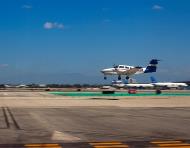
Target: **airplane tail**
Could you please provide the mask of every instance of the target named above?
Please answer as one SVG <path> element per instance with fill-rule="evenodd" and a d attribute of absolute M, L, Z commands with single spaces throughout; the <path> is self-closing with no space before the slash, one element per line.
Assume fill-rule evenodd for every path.
<path fill-rule="evenodd" d="M 128 80 L 124 80 L 124 84 L 128 84 L 129 83 Z"/>
<path fill-rule="evenodd" d="M 156 72 L 157 68 L 158 61 L 161 61 L 157 59 L 152 59 L 149 63 L 149 64 L 146 68 L 144 72 L 145 73 L 149 73 Z"/>
<path fill-rule="evenodd" d="M 151 83 L 157 83 L 157 80 L 152 76 L 150 77 Z"/>

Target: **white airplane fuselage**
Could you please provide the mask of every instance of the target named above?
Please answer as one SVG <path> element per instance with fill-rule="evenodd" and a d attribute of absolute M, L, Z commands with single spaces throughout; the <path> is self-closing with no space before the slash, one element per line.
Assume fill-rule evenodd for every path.
<path fill-rule="evenodd" d="M 156 83 L 151 83 L 155 86 L 162 87 L 175 88 L 182 87 L 186 87 L 189 86 L 185 83 L 181 83 L 169 82 L 158 82 Z"/>
<path fill-rule="evenodd" d="M 129 87 L 134 87 L 141 88 L 139 87 L 146 88 L 153 88 L 155 86 L 151 84 L 146 83 L 148 84 L 144 83 L 146 84 L 142 83 L 143 84 L 138 83 L 140 84 L 137 83 L 135 84 L 127 84 L 124 86 Z"/>
<path fill-rule="evenodd" d="M 155 86 L 149 83 L 132 83 L 134 82 L 128 83 L 123 83 L 123 81 L 114 81 L 116 80 L 112 81 L 112 86 L 120 88 L 128 87 L 132 88 L 130 87 L 135 88 L 152 88 Z"/>
<path fill-rule="evenodd" d="M 128 71 L 131 69 L 132 69 L 136 68 L 134 66 L 120 65 L 119 64 L 118 68 L 107 68 L 102 70 L 101 72 L 105 75 L 126 75 L 130 76 L 132 74 Z M 146 68 L 141 68 L 137 70 L 134 74 L 139 74 L 144 73 L 144 72 Z M 120 68 L 120 67 L 124 67 L 125 68 Z"/>

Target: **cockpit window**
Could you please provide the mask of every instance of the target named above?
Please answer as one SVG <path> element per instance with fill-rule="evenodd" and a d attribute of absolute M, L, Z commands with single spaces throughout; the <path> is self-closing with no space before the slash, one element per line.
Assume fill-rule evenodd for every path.
<path fill-rule="evenodd" d="M 118 68 L 118 66 L 114 66 L 114 68 Z"/>
<path fill-rule="evenodd" d="M 124 68 L 124 66 L 119 66 L 119 68 Z"/>

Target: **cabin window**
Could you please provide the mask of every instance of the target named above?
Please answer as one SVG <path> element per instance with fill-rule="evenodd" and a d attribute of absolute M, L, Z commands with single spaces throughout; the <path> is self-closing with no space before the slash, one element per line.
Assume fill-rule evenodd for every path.
<path fill-rule="evenodd" d="M 119 68 L 124 68 L 124 66 L 119 66 Z"/>

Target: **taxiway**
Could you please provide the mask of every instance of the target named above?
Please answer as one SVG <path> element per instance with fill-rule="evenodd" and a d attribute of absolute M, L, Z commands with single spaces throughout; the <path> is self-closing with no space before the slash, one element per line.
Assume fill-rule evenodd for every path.
<path fill-rule="evenodd" d="M 30 148 L 43 147 L 55 147 L 53 148 L 61 147 L 65 148 L 69 147 L 82 148 L 95 147 L 93 148 L 145 147 L 161 147 L 163 143 L 167 144 L 171 147 L 181 146 L 190 147 L 189 141 L 190 139 L 190 96 L 173 97 L 175 96 L 137 97 L 69 97 L 53 95 L 46 92 L 0 92 L 0 147 L 26 147 Z"/>

